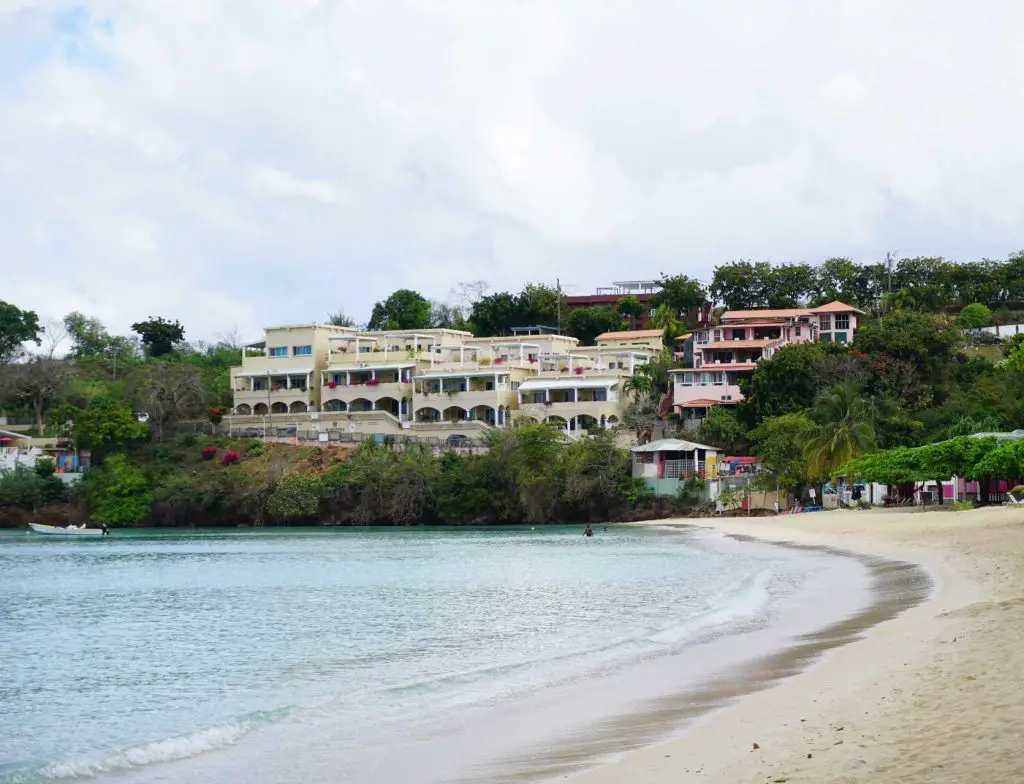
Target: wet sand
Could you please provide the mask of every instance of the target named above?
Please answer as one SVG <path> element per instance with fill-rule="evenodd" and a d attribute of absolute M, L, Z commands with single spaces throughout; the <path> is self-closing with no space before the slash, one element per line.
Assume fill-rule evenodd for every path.
<path fill-rule="evenodd" d="M 677 738 L 629 750 L 611 763 L 579 772 L 580 750 L 529 761 L 534 773 L 545 767 L 550 781 L 570 779 L 577 784 L 675 784 L 689 782 L 820 784 L 824 782 L 1024 782 L 1024 759 L 1019 742 L 1024 710 L 1024 510 L 995 508 L 968 512 L 835 512 L 765 518 L 700 521 L 734 536 L 858 553 L 871 560 L 878 581 L 878 599 L 866 612 L 807 637 L 794 647 L 762 658 L 739 672 L 728 672 L 699 692 L 666 696 L 647 711 L 601 729 L 584 748 L 592 763 L 612 746 L 631 749 L 634 739 L 651 738 L 668 726 L 683 728 Z M 923 567 L 934 582 L 931 589 L 914 564 Z M 657 524 L 693 524 L 682 520 Z"/>

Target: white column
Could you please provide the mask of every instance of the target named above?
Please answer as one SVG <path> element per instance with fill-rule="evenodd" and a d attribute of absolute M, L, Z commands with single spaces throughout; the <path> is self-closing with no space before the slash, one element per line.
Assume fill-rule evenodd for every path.
<path fill-rule="evenodd" d="M 521 343 L 520 346 L 520 363 L 521 367 L 525 362 L 524 353 L 524 347 Z"/>
<path fill-rule="evenodd" d="M 384 349 L 384 358 L 385 362 L 387 361 L 388 353 L 388 340 L 389 339 L 385 338 Z"/>
<path fill-rule="evenodd" d="M 470 379 L 471 378 L 468 377 L 464 378 L 465 388 L 467 392 L 470 391 Z"/>
<path fill-rule="evenodd" d="M 568 369 L 569 373 L 572 373 L 573 369 L 573 357 L 570 352 L 570 354 L 568 354 Z"/>
<path fill-rule="evenodd" d="M 291 389 L 291 375 L 290 373 L 286 375 L 286 389 Z"/>
<path fill-rule="evenodd" d="M 465 356 L 465 346 L 460 344 L 460 367 L 464 366 Z"/>
<path fill-rule="evenodd" d="M 346 386 L 347 386 L 351 385 L 350 372 L 351 371 L 346 370 L 345 373 L 345 382 Z"/>
<path fill-rule="evenodd" d="M 550 392 L 549 388 L 544 390 L 545 396 L 545 402 L 550 402 Z"/>
<path fill-rule="evenodd" d="M 444 392 L 444 388 L 443 383 L 444 379 L 443 378 L 439 378 L 438 380 L 439 384 L 439 393 L 443 393 Z"/>
<path fill-rule="evenodd" d="M 630 366 L 629 364 L 630 375 L 634 374 L 635 362 L 635 358 L 633 354 L 631 352 L 630 357 Z"/>
<path fill-rule="evenodd" d="M 371 380 L 376 380 L 376 372 L 375 370 L 371 370 Z"/>

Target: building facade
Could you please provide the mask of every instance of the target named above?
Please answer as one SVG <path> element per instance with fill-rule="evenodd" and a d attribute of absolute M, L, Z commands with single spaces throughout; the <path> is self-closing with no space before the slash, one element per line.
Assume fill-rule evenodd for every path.
<path fill-rule="evenodd" d="M 316 324 L 267 328 L 265 339 L 243 348 L 242 364 L 231 370 L 234 401 L 231 418 L 240 424 L 278 426 L 310 422 L 324 427 L 379 434 L 416 433 L 478 434 L 487 428 L 509 426 L 518 418 L 553 423 L 573 436 L 617 425 L 627 402 L 622 386 L 638 365 L 648 362 L 662 350 L 660 330 L 600 335 L 596 346 L 580 347 L 576 338 L 539 330 L 510 337 L 474 337 L 468 332 L 444 329 L 368 332 Z"/>
<path fill-rule="evenodd" d="M 851 343 L 857 327 L 857 318 L 863 312 L 837 301 L 816 308 L 728 311 L 723 314 L 719 324 L 695 330 L 691 339 L 693 348 L 693 368 L 673 369 L 673 405 L 684 421 L 702 419 L 715 405 L 735 405 L 743 400 L 740 382 L 752 374 L 758 362 L 772 357 L 776 351 L 787 345 L 809 341 Z"/>
<path fill-rule="evenodd" d="M 650 318 L 655 314 L 652 299 L 661 289 L 657 281 L 615 281 L 610 287 L 599 287 L 593 294 L 566 296 L 565 301 L 569 311 L 598 306 L 614 307 L 619 300 L 627 296 L 633 296 L 638 300 L 643 310 L 641 315 L 632 326 L 640 331 L 646 329 Z M 708 324 L 713 307 L 709 301 L 701 306 L 679 316 L 690 324 Z"/>

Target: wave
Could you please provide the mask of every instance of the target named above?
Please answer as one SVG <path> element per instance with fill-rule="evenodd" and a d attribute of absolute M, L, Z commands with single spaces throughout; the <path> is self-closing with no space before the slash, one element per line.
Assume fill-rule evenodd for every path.
<path fill-rule="evenodd" d="M 694 642 L 702 635 L 743 620 L 752 620 L 759 617 L 767 607 L 771 597 L 767 586 L 773 574 L 769 568 L 759 572 L 746 582 L 738 595 L 728 597 L 722 605 L 711 607 L 679 624 L 672 625 L 648 637 L 649 641 L 663 645 L 674 645 L 684 642 Z"/>
<path fill-rule="evenodd" d="M 46 765 L 29 774 L 17 774 L 12 778 L 0 779 L 0 784 L 27 784 L 31 782 L 54 781 L 94 777 L 102 774 L 128 770 L 148 765 L 181 760 L 226 747 L 234 744 L 251 731 L 286 713 L 288 708 L 274 711 L 258 711 L 232 721 L 186 734 L 148 743 L 109 753 L 100 757 L 72 759 Z"/>
<path fill-rule="evenodd" d="M 762 615 L 770 600 L 768 585 L 773 575 L 771 569 L 765 569 L 740 584 L 739 593 L 715 598 L 716 605 L 685 620 L 654 631 L 649 629 L 631 636 L 608 641 L 605 645 L 562 653 L 552 656 L 543 656 L 517 661 L 491 664 L 459 671 L 436 674 L 383 688 L 384 692 L 401 693 L 437 689 L 446 685 L 471 683 L 485 677 L 508 674 L 542 665 L 556 664 L 565 661 L 577 662 L 582 657 L 631 650 L 641 657 L 645 654 L 659 655 L 686 643 L 697 642 L 702 636 L 737 622 L 755 619 Z M 573 672 L 582 678 L 575 667 Z"/>

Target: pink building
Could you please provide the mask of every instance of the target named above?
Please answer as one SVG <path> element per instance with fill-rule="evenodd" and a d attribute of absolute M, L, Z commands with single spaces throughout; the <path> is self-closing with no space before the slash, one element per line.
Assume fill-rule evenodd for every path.
<path fill-rule="evenodd" d="M 857 317 L 863 312 L 836 300 L 818 308 L 730 311 L 723 313 L 720 325 L 704 327 L 693 333 L 694 368 L 674 369 L 673 404 L 684 420 L 700 420 L 716 405 L 735 405 L 744 399 L 740 389 L 740 380 L 751 375 L 760 360 L 772 357 L 775 351 L 788 344 L 809 341 L 848 343 L 852 341 L 857 325 Z"/>

